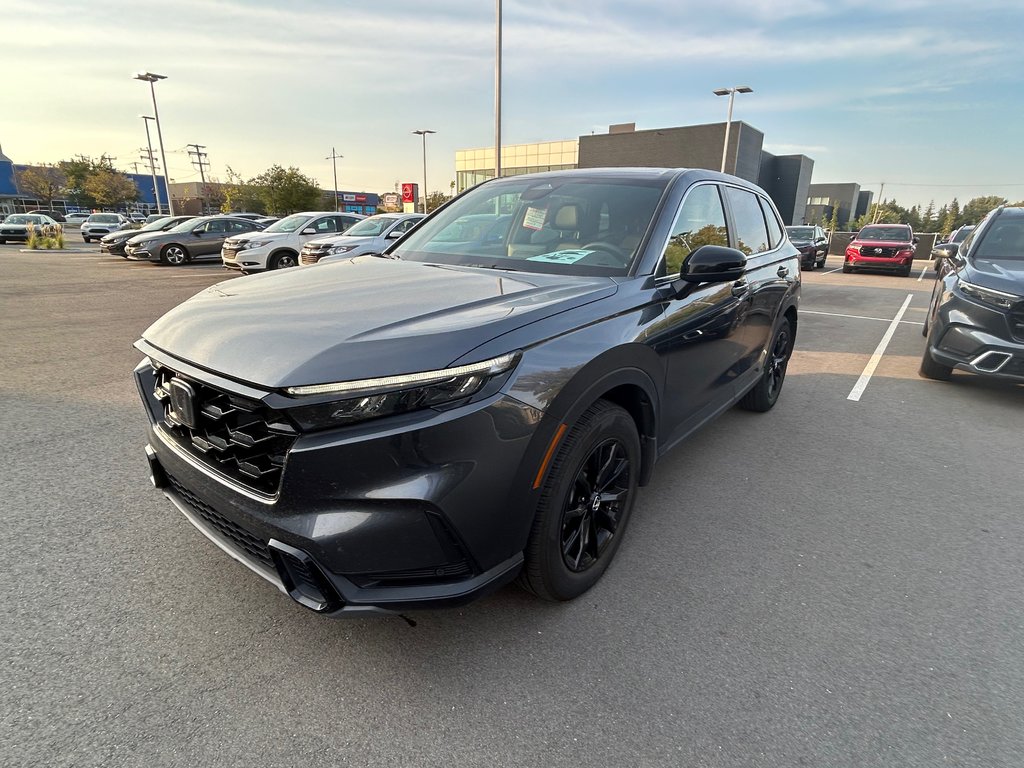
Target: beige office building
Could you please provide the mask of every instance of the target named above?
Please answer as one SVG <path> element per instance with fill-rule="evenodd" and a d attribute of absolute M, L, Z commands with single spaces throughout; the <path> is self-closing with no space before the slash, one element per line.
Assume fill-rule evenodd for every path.
<path fill-rule="evenodd" d="M 572 169 L 578 167 L 579 141 L 574 139 L 570 140 L 501 146 L 502 176 L 511 176 L 537 172 Z M 494 177 L 495 156 L 493 147 L 456 150 L 456 183 L 458 192 Z"/>

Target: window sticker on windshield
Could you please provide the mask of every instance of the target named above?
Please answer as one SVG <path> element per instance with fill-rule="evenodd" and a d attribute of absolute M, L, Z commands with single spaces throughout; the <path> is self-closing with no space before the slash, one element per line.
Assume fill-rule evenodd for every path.
<path fill-rule="evenodd" d="M 522 226 L 527 229 L 540 230 L 543 226 L 547 212 L 546 208 L 538 208 L 530 207 L 525 214 Z"/>
<path fill-rule="evenodd" d="M 564 250 L 560 251 L 537 255 L 526 259 L 528 261 L 535 261 L 548 263 L 565 264 L 573 264 L 594 252 L 591 250 Z"/>

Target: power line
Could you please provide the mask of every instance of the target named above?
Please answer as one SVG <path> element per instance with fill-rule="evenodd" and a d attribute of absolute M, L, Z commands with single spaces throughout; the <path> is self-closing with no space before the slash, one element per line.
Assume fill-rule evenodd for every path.
<path fill-rule="evenodd" d="M 194 143 L 186 145 L 191 160 L 194 167 L 198 168 L 201 180 L 203 200 L 203 206 L 205 207 L 208 201 L 210 195 L 205 176 L 205 170 L 211 166 L 207 158 L 208 154 L 202 150 L 206 149 L 205 145 L 199 145 Z"/>

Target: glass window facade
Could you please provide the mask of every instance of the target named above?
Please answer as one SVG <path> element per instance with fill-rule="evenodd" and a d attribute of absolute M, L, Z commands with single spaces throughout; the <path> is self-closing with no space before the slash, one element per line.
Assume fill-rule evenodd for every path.
<path fill-rule="evenodd" d="M 530 144 L 508 145 L 501 147 L 502 176 L 511 176 L 550 171 L 574 169 L 578 166 L 578 140 L 565 140 Z M 458 150 L 456 154 L 456 177 L 457 191 L 461 192 L 494 176 L 494 147 Z"/>

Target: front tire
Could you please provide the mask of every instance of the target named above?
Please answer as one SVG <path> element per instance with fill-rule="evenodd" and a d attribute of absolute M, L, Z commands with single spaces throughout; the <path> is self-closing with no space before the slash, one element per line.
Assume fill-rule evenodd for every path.
<path fill-rule="evenodd" d="M 299 265 L 297 254 L 290 251 L 282 251 L 272 255 L 268 263 L 267 270 L 273 270 L 294 267 Z"/>
<path fill-rule="evenodd" d="M 843 273 L 848 274 L 852 273 L 854 270 L 849 266 L 845 264 L 844 263 L 842 270 Z"/>
<path fill-rule="evenodd" d="M 91 239 L 88 237 L 83 236 L 83 241 L 88 244 L 89 243 L 91 243 Z"/>
<path fill-rule="evenodd" d="M 738 402 L 742 409 L 758 412 L 765 412 L 771 409 L 776 403 L 782 388 L 793 346 L 793 336 L 790 320 L 784 316 L 773 339 L 761 378 L 755 386 Z"/>
<path fill-rule="evenodd" d="M 591 589 L 605 572 L 619 546 L 634 503 L 640 470 L 640 444 L 636 426 L 630 414 L 619 406 L 600 399 L 583 413 L 559 447 L 544 481 L 534 523 L 524 556 L 525 564 L 519 579 L 520 585 L 540 598 L 551 601 L 568 601 Z"/>
<path fill-rule="evenodd" d="M 935 380 L 946 381 L 950 379 L 952 374 L 952 368 L 937 362 L 933 359 L 927 347 L 923 354 L 919 372 L 923 377 Z"/>
<path fill-rule="evenodd" d="M 184 247 L 176 244 L 169 244 L 162 249 L 160 253 L 160 260 L 163 265 L 180 266 L 186 263 L 189 258 L 188 254 Z"/>

